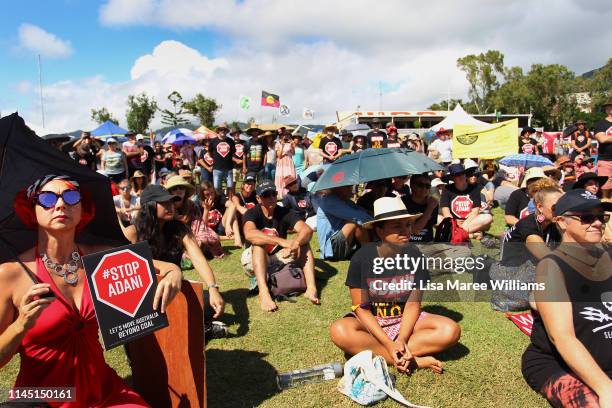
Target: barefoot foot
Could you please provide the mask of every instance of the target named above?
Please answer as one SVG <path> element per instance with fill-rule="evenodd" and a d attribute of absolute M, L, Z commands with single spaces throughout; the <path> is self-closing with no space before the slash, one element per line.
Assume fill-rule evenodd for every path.
<path fill-rule="evenodd" d="M 426 356 L 424 357 L 416 357 L 416 362 L 419 369 L 429 369 L 435 373 L 440 374 L 443 372 L 443 363 L 435 358 L 431 356 Z"/>
<path fill-rule="evenodd" d="M 304 293 L 304 297 L 305 297 L 310 300 L 313 304 L 318 305 L 321 303 L 317 293 L 316 289 L 314 290 L 308 290 Z"/>

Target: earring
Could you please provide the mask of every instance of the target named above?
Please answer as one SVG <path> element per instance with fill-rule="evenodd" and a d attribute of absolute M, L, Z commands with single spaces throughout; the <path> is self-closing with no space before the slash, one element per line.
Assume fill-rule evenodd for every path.
<path fill-rule="evenodd" d="M 538 214 L 536 217 L 536 221 L 539 223 L 543 223 L 545 220 L 545 216 L 542 214 Z"/>

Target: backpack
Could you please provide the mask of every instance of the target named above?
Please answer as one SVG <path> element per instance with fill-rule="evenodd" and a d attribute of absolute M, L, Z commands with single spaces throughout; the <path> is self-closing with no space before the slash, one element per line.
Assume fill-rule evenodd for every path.
<path fill-rule="evenodd" d="M 276 297 L 291 296 L 303 293 L 306 291 L 306 284 L 303 270 L 291 262 L 285 264 L 281 263 L 275 263 L 268 268 L 268 285 L 271 296 Z"/>

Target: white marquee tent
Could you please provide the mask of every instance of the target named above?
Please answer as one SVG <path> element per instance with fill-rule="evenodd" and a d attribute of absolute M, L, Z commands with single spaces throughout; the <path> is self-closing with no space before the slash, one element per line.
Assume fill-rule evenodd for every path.
<path fill-rule="evenodd" d="M 436 132 L 443 128 L 449 130 L 453 129 L 455 124 L 466 125 L 488 125 L 488 123 L 476 119 L 464 111 L 460 104 L 457 104 L 453 111 L 443 120 L 429 129 Z"/>

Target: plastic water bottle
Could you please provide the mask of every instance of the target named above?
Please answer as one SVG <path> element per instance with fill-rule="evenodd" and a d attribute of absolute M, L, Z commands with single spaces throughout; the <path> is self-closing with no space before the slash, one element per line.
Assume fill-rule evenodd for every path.
<path fill-rule="evenodd" d="M 296 370 L 286 373 L 282 373 L 277 376 L 277 384 L 279 389 L 282 390 L 308 383 L 335 379 L 341 377 L 343 374 L 343 367 L 341 363 L 337 362 L 330 363 L 309 368 Z"/>

